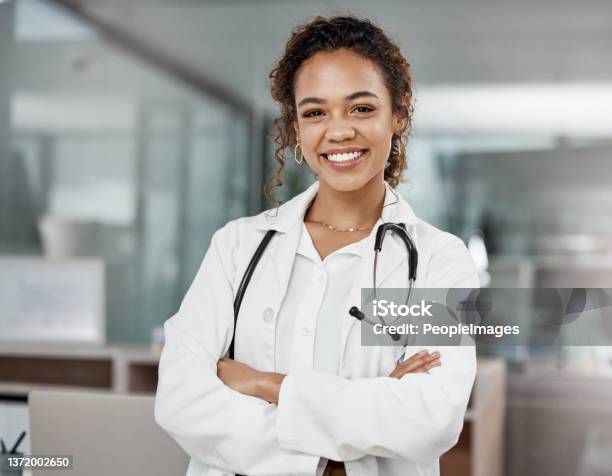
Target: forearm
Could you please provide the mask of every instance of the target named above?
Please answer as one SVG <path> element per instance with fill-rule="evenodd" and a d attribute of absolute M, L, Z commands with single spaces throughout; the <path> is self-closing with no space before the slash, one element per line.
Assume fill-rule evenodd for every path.
<path fill-rule="evenodd" d="M 271 403 L 278 404 L 281 385 L 286 375 L 280 373 L 270 372 L 262 372 L 255 388 L 254 396 L 258 397 Z"/>
<path fill-rule="evenodd" d="M 228 387 L 242 394 L 251 396 L 276 404 L 278 401 L 278 397 L 280 390 L 280 386 L 286 375 L 280 373 L 260 371 L 242 362 L 227 358 L 222 358 L 217 363 L 217 375 L 222 382 Z"/>
<path fill-rule="evenodd" d="M 386 377 L 348 379 L 334 375 L 311 371 L 301 371 L 289 374 L 283 381 L 280 392 L 277 417 L 277 431 L 281 448 L 321 455 L 337 461 L 349 461 L 368 455 L 393 458 L 404 458 L 418 463 L 432 462 L 453 445 L 461 430 L 464 414 L 475 373 L 475 357 L 471 348 L 451 353 L 442 366 L 426 373 L 404 375 L 401 379 Z"/>
<path fill-rule="evenodd" d="M 274 404 L 278 404 L 279 395 L 282 383 L 287 375 L 274 372 L 258 372 L 250 389 L 243 393 L 257 397 Z M 430 355 L 425 349 L 404 361 L 404 363 L 398 365 L 389 376 L 391 377 L 398 378 L 408 373 L 412 373 L 427 372 L 433 368 L 441 365 L 439 359 L 439 352 L 435 352 Z"/>
<path fill-rule="evenodd" d="M 314 476 L 319 457 L 283 449 L 279 445 L 275 425 L 277 408 L 258 398 L 241 394 L 225 386 L 211 371 L 214 366 L 214 361 L 208 363 L 206 354 L 187 343 L 188 337 L 171 324 L 166 326 L 167 339 L 160 362 L 155 414 L 157 423 L 168 432 L 190 456 L 198 458 L 210 465 L 243 474 L 261 475 L 284 474 L 294 471 Z"/>

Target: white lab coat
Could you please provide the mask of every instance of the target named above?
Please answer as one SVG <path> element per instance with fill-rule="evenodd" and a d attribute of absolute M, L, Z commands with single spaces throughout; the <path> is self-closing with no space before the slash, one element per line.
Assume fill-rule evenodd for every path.
<path fill-rule="evenodd" d="M 476 371 L 475 347 L 426 347 L 441 352 L 442 366 L 427 373 L 410 373 L 399 379 L 388 377 L 402 349 L 397 347 L 361 346 L 359 323 L 347 313 L 342 324 L 340 348 L 340 376 L 306 369 L 288 373 L 281 386 L 278 406 L 228 388 L 217 376 L 217 361 L 226 354 L 232 338 L 234 295 L 253 253 L 268 229 L 277 230 L 255 271 L 242 303 L 236 333 L 235 358 L 261 371 L 274 371 L 275 319 L 286 293 L 305 211 L 319 189 L 317 182 L 278 209 L 231 221 L 215 233 L 202 264 L 176 315 L 165 323 L 166 342 L 161 356 L 155 407 L 156 422 L 167 431 L 192 458 L 187 476 L 252 475 L 315 475 L 320 456 L 344 462 L 348 476 L 406 476 L 439 474 L 438 457 L 457 443 Z M 404 222 L 419 251 L 416 287 L 479 287 L 477 270 L 462 240 L 417 218 L 409 205 L 400 197 L 399 203 L 383 208 L 383 221 Z M 379 257 L 377 276 L 378 287 L 407 287 L 407 250 L 399 238 L 389 233 Z M 361 288 L 371 288 L 373 252 L 359 264 L 347 309 L 361 302 Z M 396 201 L 387 184 L 385 203 Z M 420 350 L 408 348 L 408 355 Z"/>

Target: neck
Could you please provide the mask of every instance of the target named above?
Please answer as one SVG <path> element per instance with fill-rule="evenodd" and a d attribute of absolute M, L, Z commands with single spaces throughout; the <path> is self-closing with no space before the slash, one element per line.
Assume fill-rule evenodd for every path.
<path fill-rule="evenodd" d="M 321 182 L 316 196 L 306 213 L 305 218 L 318 220 L 337 227 L 349 228 L 356 226 L 373 226 L 381 215 L 386 190 L 384 182 L 376 177 L 360 189 L 353 191 L 338 191 Z"/>

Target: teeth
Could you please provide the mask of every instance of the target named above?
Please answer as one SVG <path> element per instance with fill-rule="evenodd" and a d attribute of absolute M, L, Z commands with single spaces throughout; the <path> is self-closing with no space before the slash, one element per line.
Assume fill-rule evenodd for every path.
<path fill-rule="evenodd" d="M 359 151 L 355 152 L 339 154 L 333 154 L 327 155 L 327 159 L 334 162 L 344 162 L 348 161 L 353 160 L 362 155 L 364 151 Z"/>

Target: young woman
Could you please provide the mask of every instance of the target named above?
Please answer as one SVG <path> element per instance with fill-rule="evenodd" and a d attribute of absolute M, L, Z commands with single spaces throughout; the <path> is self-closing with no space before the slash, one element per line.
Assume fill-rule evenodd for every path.
<path fill-rule="evenodd" d="M 176 315 L 165 323 L 166 343 L 161 357 L 155 409 L 156 420 L 192 457 L 187 475 L 245 474 L 250 475 L 438 475 L 438 458 L 458 440 L 476 369 L 474 347 L 442 347 L 425 349 L 361 345 L 360 327 L 347 310 L 361 302 L 360 289 L 372 287 L 373 247 L 377 226 L 386 222 L 404 223 L 418 250 L 417 287 L 478 287 L 477 271 L 462 241 L 417 218 L 409 205 L 394 191 L 406 167 L 405 140 L 411 121 L 412 80 L 409 66 L 396 45 L 372 22 L 352 17 L 317 18 L 295 30 L 271 76 L 273 97 L 280 104 L 276 158 L 279 165 L 272 185 L 281 185 L 285 149 L 292 148 L 299 167 L 309 166 L 319 181 L 285 204 L 256 216 L 234 220 L 216 232 L 200 268 Z M 408 254 L 403 242 L 393 233 L 386 238 L 377 263 L 377 287 L 407 287 Z M 233 302 L 240 282 L 256 248 L 268 230 L 276 231 L 258 264 L 243 299 L 235 332 L 235 360 L 225 358 L 234 332 Z M 397 364 L 401 352 L 410 357 Z"/>

